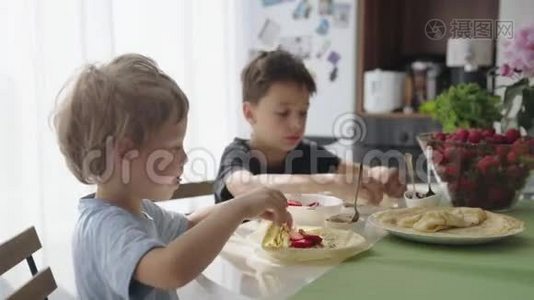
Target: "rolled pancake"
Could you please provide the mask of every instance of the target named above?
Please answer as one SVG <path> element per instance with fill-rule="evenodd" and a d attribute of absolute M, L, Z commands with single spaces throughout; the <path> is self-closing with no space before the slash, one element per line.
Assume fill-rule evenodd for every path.
<path fill-rule="evenodd" d="M 523 226 L 522 222 L 516 219 L 503 215 L 489 212 L 478 208 L 459 207 L 449 208 L 418 208 L 402 209 L 387 211 L 381 214 L 377 217 L 380 222 L 386 225 L 391 225 L 416 231 L 429 233 L 438 232 L 477 236 L 480 235 L 496 235 L 506 233 Z"/>

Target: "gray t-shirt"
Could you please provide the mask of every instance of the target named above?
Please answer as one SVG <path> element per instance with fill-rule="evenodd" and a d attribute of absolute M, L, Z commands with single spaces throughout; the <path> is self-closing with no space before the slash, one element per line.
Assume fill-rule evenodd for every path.
<path fill-rule="evenodd" d="M 143 200 L 143 216 L 137 216 L 123 209 L 98 199 L 91 195 L 80 200 L 79 205 L 80 215 L 74 232 L 73 243 L 73 258 L 78 294 L 81 299 L 179 299 L 175 290 L 166 291 L 147 286 L 133 279 L 133 274 L 140 259 L 150 250 L 156 247 L 163 247 L 188 229 L 188 221 L 183 215 L 167 211 L 148 200 Z"/>

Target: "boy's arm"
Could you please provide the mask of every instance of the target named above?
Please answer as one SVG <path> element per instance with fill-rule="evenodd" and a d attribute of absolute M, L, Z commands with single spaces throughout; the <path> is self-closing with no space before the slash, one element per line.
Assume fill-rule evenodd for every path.
<path fill-rule="evenodd" d="M 198 276 L 211 262 L 217 256 L 232 233 L 244 219 L 254 217 L 266 211 L 272 214 L 276 222 L 280 224 L 288 221 L 287 201 L 280 192 L 268 189 L 260 189 L 242 196 L 242 198 L 247 198 L 247 201 L 237 201 L 231 200 L 220 204 L 200 222 L 164 247 L 151 249 L 140 260 L 135 271 L 135 279 L 147 285 L 163 289 L 173 289 L 183 286 Z"/>
<path fill-rule="evenodd" d="M 250 172 L 246 170 L 238 170 L 229 175 L 225 181 L 226 187 L 231 194 L 236 196 L 245 193 L 249 190 L 263 186 L 278 190 L 284 193 L 317 193 L 335 189 L 341 176 L 334 174 L 315 174 L 311 175 L 301 174 L 262 174 L 254 175 Z"/>

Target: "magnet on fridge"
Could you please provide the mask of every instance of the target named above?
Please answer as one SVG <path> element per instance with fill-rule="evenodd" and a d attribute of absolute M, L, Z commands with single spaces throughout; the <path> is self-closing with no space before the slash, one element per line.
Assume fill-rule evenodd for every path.
<path fill-rule="evenodd" d="M 328 33 L 330 25 L 329 24 L 328 20 L 324 18 L 323 17 L 320 21 L 319 25 L 316 29 L 316 33 L 317 33 L 320 35 L 325 35 Z"/>
<path fill-rule="evenodd" d="M 331 41 L 329 40 L 325 40 L 322 44 L 320 48 L 317 52 L 316 54 L 316 58 L 319 59 L 324 55 L 331 45 Z"/>
<path fill-rule="evenodd" d="M 334 66 L 333 70 L 330 72 L 329 77 L 330 81 L 332 82 L 336 80 L 338 75 L 338 67 L 336 66 Z"/>
<path fill-rule="evenodd" d="M 331 15 L 333 12 L 333 0 L 319 0 L 318 8 L 320 16 Z"/>
<path fill-rule="evenodd" d="M 295 1 L 293 0 L 262 0 L 262 3 L 264 7 L 276 5 L 277 4 L 282 4 L 280 3 Z"/>
<path fill-rule="evenodd" d="M 269 19 L 266 19 L 258 36 L 258 37 L 265 45 L 269 45 L 270 46 L 274 45 L 280 33 L 281 29 L 280 25 L 274 21 Z"/>
<path fill-rule="evenodd" d="M 333 22 L 334 26 L 339 27 L 345 28 L 348 27 L 350 18 L 352 7 L 350 3 L 335 3 L 333 9 Z"/>
<path fill-rule="evenodd" d="M 337 65 L 338 61 L 342 58 L 341 57 L 336 51 L 331 51 L 329 55 L 328 56 L 327 60 L 334 65 Z"/>
<path fill-rule="evenodd" d="M 308 0 L 301 0 L 293 12 L 293 19 L 303 19 L 301 18 L 307 19 L 310 15 L 312 8 L 312 7 Z"/>

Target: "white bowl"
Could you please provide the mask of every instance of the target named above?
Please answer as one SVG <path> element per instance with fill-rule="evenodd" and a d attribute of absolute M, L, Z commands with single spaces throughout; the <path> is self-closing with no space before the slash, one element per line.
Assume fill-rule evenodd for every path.
<path fill-rule="evenodd" d="M 440 203 L 442 196 L 440 193 L 436 193 L 436 194 L 428 197 L 420 198 L 412 198 L 413 192 L 413 191 L 409 190 L 411 191 L 406 191 L 404 194 L 404 198 L 406 205 L 406 207 L 410 208 L 415 207 L 435 207 L 440 205 Z M 427 190 L 423 191 L 417 190 L 419 191 L 416 192 L 425 194 Z"/>
<path fill-rule="evenodd" d="M 343 207 L 343 200 L 336 197 L 320 194 L 285 194 L 286 198 L 289 200 L 296 200 L 303 204 L 303 206 L 289 206 L 288 210 L 292 215 L 294 223 L 299 225 L 308 226 L 322 226 L 325 219 L 329 217 L 340 213 Z M 307 205 L 311 204 L 316 201 L 319 205 L 315 207 L 308 207 Z"/>
<path fill-rule="evenodd" d="M 324 227 L 329 228 L 339 229 L 346 230 L 352 230 L 354 226 L 356 223 L 352 221 L 353 214 L 345 214 L 341 214 L 335 215 L 328 218 L 324 220 Z"/>

